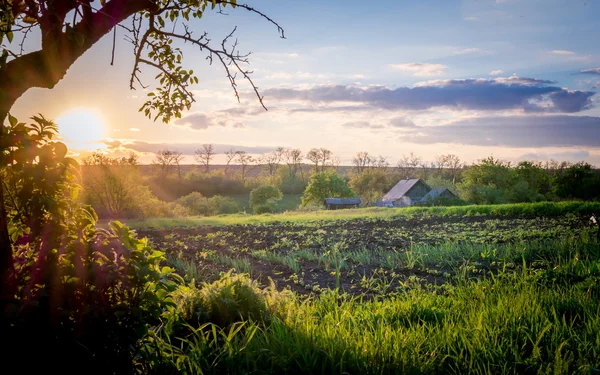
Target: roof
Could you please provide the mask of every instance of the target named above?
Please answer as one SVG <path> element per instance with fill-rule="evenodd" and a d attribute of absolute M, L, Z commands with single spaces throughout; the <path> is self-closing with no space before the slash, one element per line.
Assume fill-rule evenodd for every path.
<path fill-rule="evenodd" d="M 427 188 L 429 186 L 419 179 L 407 179 L 403 180 L 400 180 L 388 193 L 383 196 L 382 201 L 394 201 L 399 199 L 408 193 L 416 184 L 420 182 L 424 184 Z"/>
<path fill-rule="evenodd" d="M 429 200 L 430 199 L 432 200 L 438 197 L 447 190 L 452 196 L 456 196 L 449 189 L 445 188 L 439 188 L 437 189 L 433 189 L 426 194 L 421 200 L 421 202 L 425 202 Z"/>
<path fill-rule="evenodd" d="M 356 205 L 356 204 L 360 205 L 361 203 L 361 199 L 359 198 L 325 198 L 325 203 L 327 204 L 348 205 Z"/>

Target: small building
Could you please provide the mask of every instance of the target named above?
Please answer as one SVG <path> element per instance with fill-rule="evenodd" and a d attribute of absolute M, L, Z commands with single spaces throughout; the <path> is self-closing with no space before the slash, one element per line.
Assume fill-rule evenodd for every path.
<path fill-rule="evenodd" d="M 328 210 L 333 210 L 349 208 L 358 208 L 361 203 L 361 198 L 325 198 L 325 205 Z"/>
<path fill-rule="evenodd" d="M 432 189 L 420 200 L 419 204 L 433 204 L 436 200 L 445 199 L 458 199 L 458 197 L 447 188 L 442 188 L 438 189 Z"/>
<path fill-rule="evenodd" d="M 420 201 L 432 190 L 425 182 L 420 179 L 405 179 L 399 181 L 388 193 L 383 196 L 381 204 L 382 206 L 395 207 L 406 207 L 411 206 Z"/>

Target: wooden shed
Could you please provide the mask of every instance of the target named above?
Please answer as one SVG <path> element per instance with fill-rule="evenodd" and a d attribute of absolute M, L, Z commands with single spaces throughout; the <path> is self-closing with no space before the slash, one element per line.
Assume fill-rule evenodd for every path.
<path fill-rule="evenodd" d="M 333 210 L 349 208 L 358 208 L 361 203 L 361 198 L 325 198 L 325 205 L 328 210 Z"/>
<path fill-rule="evenodd" d="M 421 201 L 432 189 L 425 182 L 420 179 L 405 179 L 399 181 L 382 199 L 382 204 L 387 206 L 402 207 L 411 206 L 417 202 Z"/>

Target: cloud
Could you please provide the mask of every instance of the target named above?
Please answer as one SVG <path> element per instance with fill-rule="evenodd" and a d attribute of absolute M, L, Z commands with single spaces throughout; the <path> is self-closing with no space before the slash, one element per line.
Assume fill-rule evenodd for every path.
<path fill-rule="evenodd" d="M 600 68 L 594 68 L 590 69 L 581 70 L 579 73 L 580 74 L 585 74 L 596 75 L 600 75 Z"/>
<path fill-rule="evenodd" d="M 480 19 L 477 17 L 465 17 L 464 20 L 467 21 L 477 21 Z"/>
<path fill-rule="evenodd" d="M 505 72 L 502 70 L 494 70 L 489 73 L 489 75 L 493 76 L 497 76 L 502 74 Z"/>
<path fill-rule="evenodd" d="M 352 128 L 373 129 L 379 129 L 384 128 L 384 126 L 379 124 L 373 124 L 367 121 L 354 121 L 350 122 L 343 123 L 341 127 Z"/>
<path fill-rule="evenodd" d="M 419 63 L 408 63 L 406 64 L 389 64 L 388 67 L 394 70 L 413 73 L 413 76 L 433 76 L 442 75 L 447 66 L 441 64 Z"/>
<path fill-rule="evenodd" d="M 221 127 L 244 128 L 245 126 L 240 122 L 229 118 L 229 116 L 219 116 L 215 114 L 210 114 L 196 113 L 176 120 L 174 123 L 176 125 L 186 126 L 192 129 L 197 130 L 202 130 L 207 129 L 210 127 Z"/>
<path fill-rule="evenodd" d="M 195 151 L 201 147 L 201 144 L 197 143 L 158 143 L 139 141 L 134 141 L 130 142 L 123 140 L 105 140 L 104 143 L 112 149 L 118 149 L 122 151 L 130 150 L 142 153 L 154 153 L 166 149 L 180 152 L 185 155 L 194 155 Z M 276 147 L 264 146 L 249 146 L 226 144 L 213 144 L 214 151 L 218 154 L 221 154 L 231 149 L 245 151 L 251 154 L 260 154 L 273 151 Z"/>
<path fill-rule="evenodd" d="M 548 52 L 556 55 L 565 56 L 574 56 L 575 54 L 575 52 L 567 50 L 553 50 Z"/>
<path fill-rule="evenodd" d="M 552 159 L 560 161 L 569 161 L 576 162 L 585 160 L 590 157 L 590 153 L 587 151 L 575 151 L 571 152 L 567 152 L 545 153 L 529 153 L 521 155 L 518 159 L 523 160 L 535 160 L 539 161 L 548 160 Z"/>
<path fill-rule="evenodd" d="M 406 129 L 412 129 L 417 128 L 417 125 L 411 120 L 405 117 L 396 117 L 398 118 L 393 118 L 390 122 L 390 126 L 395 128 Z"/>
<path fill-rule="evenodd" d="M 283 88 L 276 88 L 265 90 L 265 97 L 282 101 L 296 101 L 323 106 L 338 103 L 357 103 L 366 107 L 393 110 L 425 110 L 437 107 L 442 107 L 458 110 L 505 110 L 518 109 L 530 112 L 562 112 L 571 113 L 590 108 L 592 104 L 591 97 L 596 93 L 587 91 L 572 91 L 551 85 L 552 81 L 512 76 L 507 78 L 482 79 L 444 80 L 423 82 L 411 87 L 390 88 L 385 86 L 333 85 L 321 85 L 305 89 Z"/>
<path fill-rule="evenodd" d="M 138 128 L 129 128 L 129 131 L 136 132 L 140 132 L 140 129 Z"/>
<path fill-rule="evenodd" d="M 585 147 L 598 148 L 600 144 L 600 117 L 555 115 L 548 115 L 544 116 L 513 116 L 476 118 L 457 121 L 448 125 L 429 127 L 418 127 L 419 135 L 411 136 L 402 135 L 402 139 L 422 144 L 446 143 L 485 146 L 532 147 Z"/>

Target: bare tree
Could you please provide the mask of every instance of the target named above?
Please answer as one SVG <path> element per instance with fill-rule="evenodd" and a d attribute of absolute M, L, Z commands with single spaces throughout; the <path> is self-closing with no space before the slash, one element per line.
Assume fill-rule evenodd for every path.
<path fill-rule="evenodd" d="M 453 184 L 456 184 L 456 178 L 459 172 L 459 171 L 463 169 L 464 165 L 458 156 L 453 154 L 450 154 L 446 155 L 446 166 L 449 172 L 449 174 Z"/>
<path fill-rule="evenodd" d="M 245 151 L 236 151 L 236 161 L 240 164 L 241 168 L 241 179 L 244 180 L 247 176 L 248 172 L 254 168 L 250 168 L 250 166 L 254 161 L 255 163 L 255 159 Z"/>
<path fill-rule="evenodd" d="M 307 153 L 306 158 L 314 164 L 314 168 L 316 173 L 320 172 L 319 171 L 320 154 L 319 149 L 315 148 L 313 148 Z"/>
<path fill-rule="evenodd" d="M 411 152 L 408 157 L 408 165 L 413 171 L 421 164 L 422 160 L 420 157 Z"/>
<path fill-rule="evenodd" d="M 205 173 L 208 173 L 211 160 L 212 160 L 215 154 L 212 144 L 202 144 L 202 148 L 195 150 L 195 158 L 198 164 L 204 165 L 205 169 Z"/>
<path fill-rule="evenodd" d="M 232 162 L 236 158 L 238 151 L 233 149 L 233 148 L 228 149 L 230 150 L 225 151 L 225 155 L 227 160 L 226 163 L 226 171 L 230 170 L 229 169 L 229 167 Z"/>
<path fill-rule="evenodd" d="M 182 154 L 176 151 L 165 149 L 156 152 L 152 162 L 152 165 L 158 168 L 160 177 L 163 178 L 167 178 L 170 171 L 172 165 L 177 165 L 179 170 L 179 163 L 182 158 Z"/>
<path fill-rule="evenodd" d="M 263 155 L 260 159 L 260 161 L 268 166 L 268 170 L 269 176 L 273 176 L 277 171 L 278 168 L 281 161 L 284 156 L 285 150 L 283 147 L 278 147 L 272 152 Z"/>
<path fill-rule="evenodd" d="M 375 158 L 372 163 L 375 168 L 387 169 L 389 167 L 389 163 L 386 157 L 381 155 L 375 160 Z"/>
<path fill-rule="evenodd" d="M 359 174 L 362 173 L 373 164 L 375 163 L 376 159 L 372 158 L 366 151 L 361 151 L 356 154 L 353 158 L 352 163 L 354 171 Z"/>
<path fill-rule="evenodd" d="M 303 171 L 301 166 L 302 156 L 302 151 L 299 149 L 289 149 L 284 151 L 284 158 L 286 163 L 288 167 L 288 171 L 291 177 L 295 177 L 299 169 L 302 175 L 302 179 L 304 179 Z"/>
<path fill-rule="evenodd" d="M 448 155 L 438 155 L 437 157 L 436 155 L 434 162 L 437 173 L 441 176 L 443 176 L 443 172 L 445 167 L 447 166 L 448 160 Z"/>
<path fill-rule="evenodd" d="M 181 162 L 183 161 L 184 157 L 182 153 L 181 152 L 173 151 L 173 161 L 177 168 L 178 176 L 178 177 L 181 181 Z"/>

